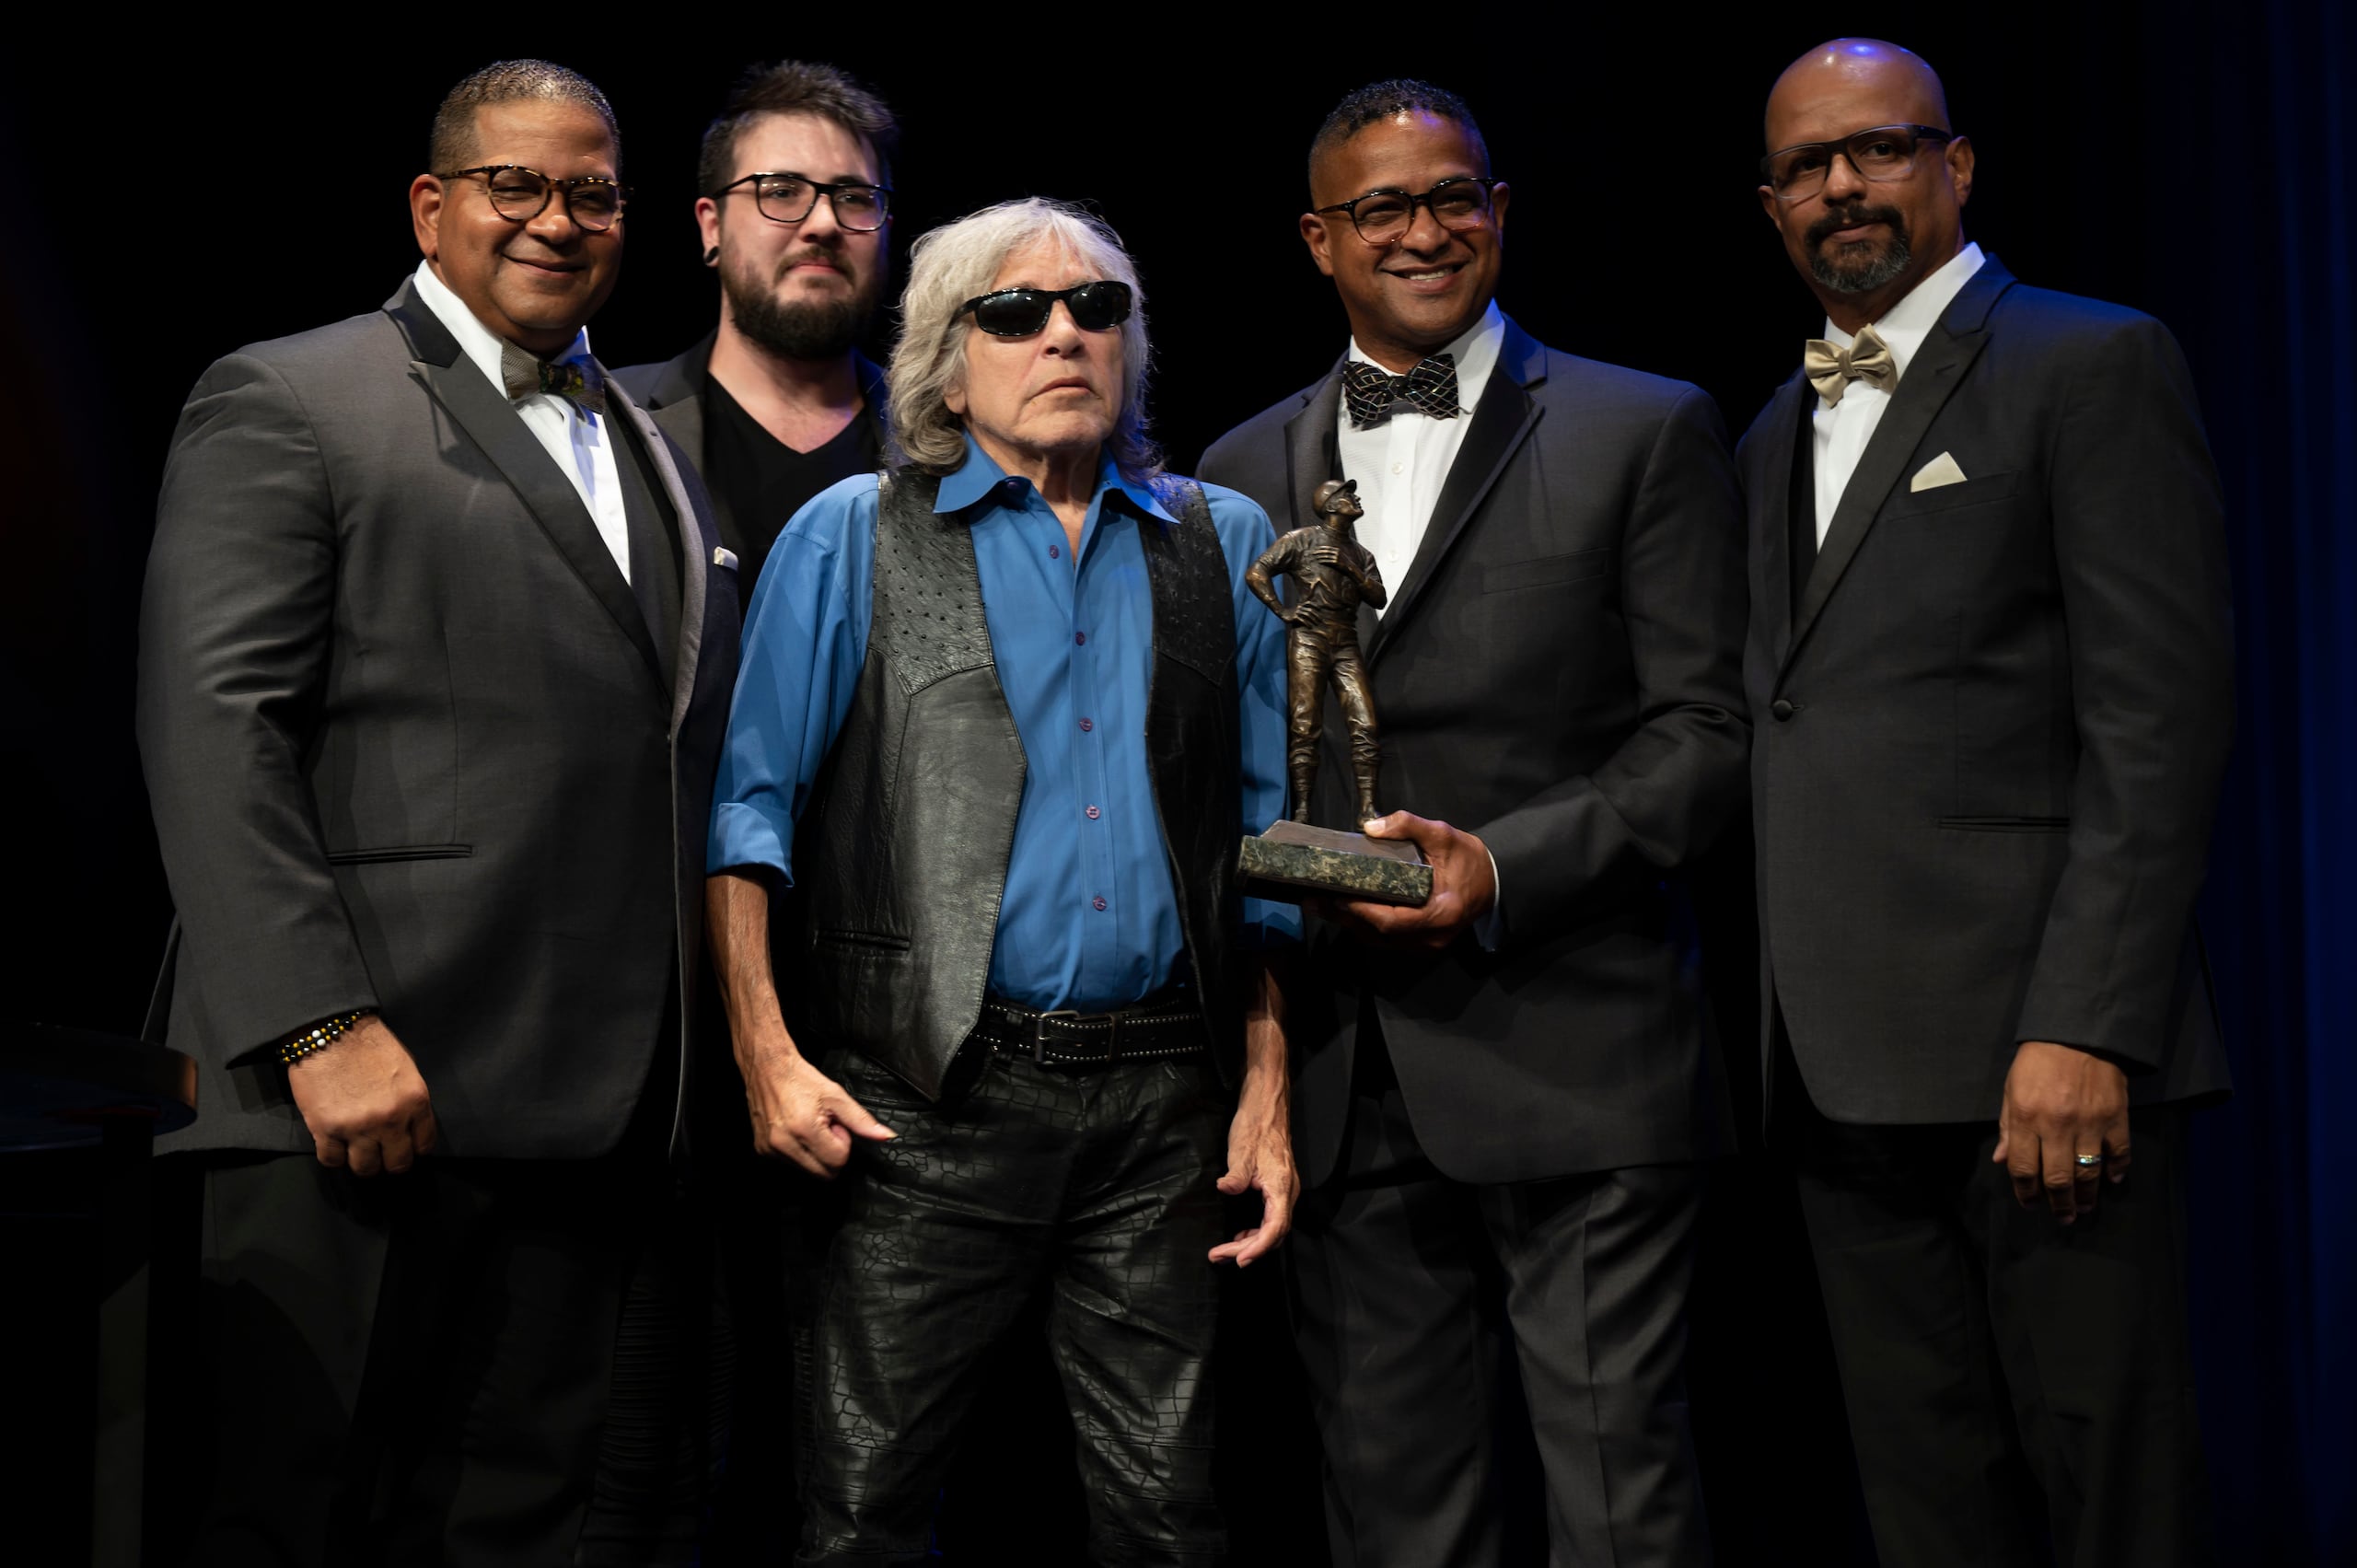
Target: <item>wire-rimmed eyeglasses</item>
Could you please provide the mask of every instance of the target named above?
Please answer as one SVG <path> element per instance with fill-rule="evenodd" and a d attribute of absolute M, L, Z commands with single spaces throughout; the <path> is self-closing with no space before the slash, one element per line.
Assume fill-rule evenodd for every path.
<path fill-rule="evenodd" d="M 1822 190 L 1836 156 L 1846 157 L 1862 179 L 1880 182 L 1901 179 L 1912 170 L 1917 154 L 1924 143 L 1941 144 L 1957 139 L 1956 134 L 1941 128 L 1919 124 L 1894 124 L 1867 128 L 1837 140 L 1795 145 L 1769 154 L 1759 164 L 1760 176 L 1779 201 L 1794 202 L 1807 199 Z"/>

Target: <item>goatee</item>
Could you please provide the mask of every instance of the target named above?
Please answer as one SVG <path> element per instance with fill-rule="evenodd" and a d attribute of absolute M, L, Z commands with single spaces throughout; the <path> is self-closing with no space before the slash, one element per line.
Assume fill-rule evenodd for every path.
<path fill-rule="evenodd" d="M 1911 250 L 1903 217 L 1895 207 L 1861 208 L 1829 213 L 1809 226 L 1805 238 L 1812 273 L 1819 284 L 1840 294 L 1857 295 L 1878 289 L 1903 274 L 1911 260 Z M 1890 241 L 1877 252 L 1866 242 L 1850 242 L 1839 247 L 1840 254 L 1828 256 L 1822 242 L 1837 230 L 1878 222 L 1890 229 Z"/>
<path fill-rule="evenodd" d="M 783 358 L 811 361 L 835 359 L 853 350 L 872 319 L 875 291 L 872 285 L 845 299 L 786 302 L 778 301 L 772 285 L 733 269 L 723 269 L 722 285 L 730 316 L 737 331 L 762 349 Z"/>

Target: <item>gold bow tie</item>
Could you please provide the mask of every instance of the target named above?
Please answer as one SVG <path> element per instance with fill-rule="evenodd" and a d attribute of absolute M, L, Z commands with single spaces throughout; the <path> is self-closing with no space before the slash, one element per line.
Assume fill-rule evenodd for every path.
<path fill-rule="evenodd" d="M 571 400 L 584 412 L 604 413 L 606 401 L 602 382 L 592 363 L 577 360 L 544 362 L 511 344 L 503 344 L 502 367 L 505 391 L 515 401 L 541 392 Z"/>
<path fill-rule="evenodd" d="M 1840 403 L 1851 380 L 1864 379 L 1887 393 L 1898 379 L 1898 370 L 1889 347 L 1871 325 L 1862 328 L 1848 348 L 1837 348 L 1826 339 L 1809 339 L 1805 347 L 1804 372 L 1818 394 L 1829 404 Z"/>

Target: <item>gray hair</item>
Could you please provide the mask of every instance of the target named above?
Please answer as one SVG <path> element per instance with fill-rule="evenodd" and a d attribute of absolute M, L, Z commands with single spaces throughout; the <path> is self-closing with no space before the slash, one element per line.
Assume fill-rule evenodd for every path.
<path fill-rule="evenodd" d="M 451 172 L 479 156 L 478 110 L 496 104 L 529 100 L 569 103 L 586 110 L 603 122 L 620 166 L 621 140 L 614 112 L 603 93 L 584 76 L 563 66 L 536 58 L 497 62 L 475 71 L 451 89 L 440 105 L 434 121 L 427 169 L 437 174 Z"/>
<path fill-rule="evenodd" d="M 967 301 L 989 291 L 1008 258 L 1043 241 L 1062 248 L 1097 276 L 1128 285 L 1135 305 L 1123 327 L 1124 382 L 1122 403 L 1106 447 L 1125 478 L 1143 484 L 1161 473 L 1162 453 L 1145 433 L 1144 399 L 1150 354 L 1142 285 L 1120 238 L 1103 221 L 1073 203 L 1029 198 L 995 204 L 926 233 L 911 247 L 909 281 L 901 301 L 901 330 L 889 366 L 891 430 L 900 450 L 911 464 L 928 472 L 946 475 L 964 461 L 963 420 L 947 407 L 947 393 L 964 376 L 970 325 L 961 325 L 957 313 Z"/>

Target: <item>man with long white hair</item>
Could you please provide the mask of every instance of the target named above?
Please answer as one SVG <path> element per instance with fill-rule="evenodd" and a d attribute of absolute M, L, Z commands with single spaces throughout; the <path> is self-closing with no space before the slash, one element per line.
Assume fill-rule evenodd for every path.
<path fill-rule="evenodd" d="M 1212 1491 L 1209 1377 L 1217 1261 L 1249 1266 L 1286 1233 L 1294 1193 L 1283 1040 L 1257 949 L 1293 932 L 1291 912 L 1239 899 L 1235 843 L 1283 814 L 1284 674 L 1280 624 L 1250 598 L 1244 573 L 1274 539 L 1266 513 L 1244 496 L 1163 473 L 1143 412 L 1148 351 L 1139 281 L 1116 236 L 1078 209 L 1031 199 L 984 209 L 917 242 L 888 381 L 900 466 L 832 486 L 788 525 L 757 590 L 710 828 L 708 916 L 757 1146 L 834 1183 L 817 1213 L 795 1318 L 803 1562 L 914 1561 L 927 1550 L 932 1507 L 992 1347 L 1039 1301 L 1077 1428 L 1095 1562 L 1207 1563 L 1224 1546 Z M 771 896 L 788 884 L 802 889 L 788 943 L 808 981 L 781 999 L 771 977 Z M 1259 1222 L 1222 1241 L 1221 1196 L 1258 1190 Z"/>

